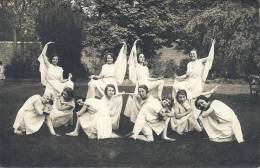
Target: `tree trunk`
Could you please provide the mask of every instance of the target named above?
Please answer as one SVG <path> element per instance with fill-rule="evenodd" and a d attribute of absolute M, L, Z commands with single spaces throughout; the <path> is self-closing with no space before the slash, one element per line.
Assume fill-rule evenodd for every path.
<path fill-rule="evenodd" d="M 16 56 L 17 54 L 17 32 L 15 27 L 13 30 L 13 55 Z"/>

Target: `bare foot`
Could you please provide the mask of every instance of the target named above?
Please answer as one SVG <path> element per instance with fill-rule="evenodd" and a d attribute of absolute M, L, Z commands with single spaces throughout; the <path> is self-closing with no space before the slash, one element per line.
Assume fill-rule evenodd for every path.
<path fill-rule="evenodd" d="M 165 137 L 163 137 L 164 140 L 171 141 L 176 141 L 176 139 Z"/>
<path fill-rule="evenodd" d="M 69 132 L 71 133 L 66 133 L 67 136 L 78 136 L 79 134 L 75 132 Z"/>
<path fill-rule="evenodd" d="M 23 135 L 23 132 L 19 130 L 14 130 L 14 133 L 18 135 Z"/>

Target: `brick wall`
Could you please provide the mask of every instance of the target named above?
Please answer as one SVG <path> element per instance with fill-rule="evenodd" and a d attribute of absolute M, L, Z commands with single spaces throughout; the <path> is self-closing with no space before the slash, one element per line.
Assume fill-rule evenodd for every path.
<path fill-rule="evenodd" d="M 19 56 L 28 57 L 33 57 L 30 59 L 36 59 L 39 55 L 41 51 L 41 43 L 39 42 L 18 42 L 17 45 L 17 52 Z M 0 41 L 0 59 L 3 63 L 5 65 L 9 64 L 11 59 L 12 58 L 14 54 L 13 50 L 14 46 L 12 41 Z"/>

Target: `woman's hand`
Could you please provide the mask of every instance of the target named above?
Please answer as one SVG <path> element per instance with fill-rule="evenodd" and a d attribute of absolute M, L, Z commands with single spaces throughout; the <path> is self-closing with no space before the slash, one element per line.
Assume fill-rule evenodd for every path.
<path fill-rule="evenodd" d="M 47 45 L 54 43 L 53 44 L 55 43 L 53 42 L 51 42 L 51 41 L 46 44 Z"/>

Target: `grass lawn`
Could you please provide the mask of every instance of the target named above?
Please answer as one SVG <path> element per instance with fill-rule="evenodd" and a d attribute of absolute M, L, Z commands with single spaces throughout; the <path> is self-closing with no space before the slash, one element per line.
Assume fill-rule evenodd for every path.
<path fill-rule="evenodd" d="M 21 166 L 25 167 L 32 166 L 58 166 L 62 167 L 91 166 L 130 167 L 218 167 L 222 166 L 233 167 L 251 167 L 260 166 L 259 160 L 260 136 L 260 98 L 257 103 L 250 101 L 249 90 L 247 85 L 232 84 L 222 84 L 217 93 L 213 97 L 223 101 L 234 109 L 241 124 L 245 139 L 245 143 L 239 145 L 235 142 L 223 143 L 217 143 L 209 142 L 205 133 L 190 133 L 186 135 L 179 136 L 172 132 L 169 132 L 170 136 L 178 139 L 174 142 L 166 142 L 157 137 L 154 143 L 147 143 L 130 139 L 89 140 L 85 134 L 81 133 L 79 137 L 69 137 L 65 136 L 57 137 L 49 135 L 47 127 L 43 126 L 39 132 L 33 135 L 27 136 L 14 136 L 12 127 L 17 111 L 23 104 L 27 98 L 34 94 L 42 94 L 44 89 L 39 82 L 9 82 L 0 91 L 0 166 Z M 126 133 L 131 129 L 131 125 L 126 118 L 122 115 L 120 123 L 120 128 L 119 133 Z M 76 84 L 76 94 L 85 96 L 86 91 L 86 83 Z M 74 127 L 64 127 L 56 130 L 58 133 L 63 134 L 72 130 Z M 120 90 L 133 91 L 133 87 L 121 87 Z M 164 89 L 164 93 L 170 92 L 170 87 Z M 216 84 L 208 84 L 207 89 L 212 87 Z"/>

